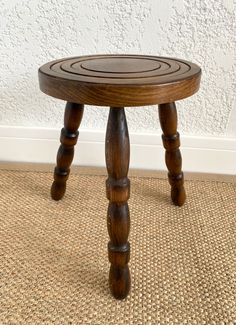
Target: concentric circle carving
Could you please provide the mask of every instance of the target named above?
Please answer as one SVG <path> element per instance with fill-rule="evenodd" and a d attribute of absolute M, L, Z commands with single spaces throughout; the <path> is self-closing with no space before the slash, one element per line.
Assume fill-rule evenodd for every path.
<path fill-rule="evenodd" d="M 165 82 L 167 78 L 173 80 L 185 78 L 191 73 L 192 65 L 184 61 L 168 58 L 149 56 L 125 55 L 99 55 L 90 57 L 90 56 L 70 58 L 53 62 L 50 66 L 46 65 L 43 69 L 45 73 L 68 79 L 77 79 L 80 81 L 98 83 L 110 83 L 114 84 L 137 83 L 143 83 L 148 84 Z"/>
<path fill-rule="evenodd" d="M 156 103 L 163 103 L 178 100 L 190 96 L 198 90 L 200 81 L 201 70 L 197 65 L 187 61 L 173 58 L 139 55 L 93 55 L 67 58 L 50 62 L 42 66 L 39 70 L 40 87 L 42 91 L 52 96 L 74 102 L 86 104 L 92 104 L 102 106 L 114 105 L 135 106 L 148 105 Z"/>

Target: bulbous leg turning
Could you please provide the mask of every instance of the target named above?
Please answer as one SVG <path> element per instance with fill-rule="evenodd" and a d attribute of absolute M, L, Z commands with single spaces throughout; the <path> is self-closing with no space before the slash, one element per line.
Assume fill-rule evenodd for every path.
<path fill-rule="evenodd" d="M 167 167 L 169 172 L 168 175 L 169 182 L 171 186 L 171 197 L 174 204 L 178 206 L 182 206 L 186 199 L 186 195 L 184 187 L 184 178 L 182 170 L 182 162 L 181 153 L 179 149 L 180 145 L 180 139 L 179 134 L 177 131 L 177 113 L 175 103 L 169 103 L 165 104 L 159 104 L 159 117 L 161 126 L 163 133 L 162 137 L 163 145 L 166 150 L 165 158 Z"/>
<path fill-rule="evenodd" d="M 130 188 L 130 183 L 127 177 L 129 165 L 130 150 L 128 130 L 127 125 L 124 108 L 117 108 L 111 107 L 110 110 L 106 134 L 106 162 L 108 174 L 108 178 L 106 182 L 106 191 L 109 202 L 107 217 L 107 224 L 110 240 L 108 244 L 108 254 L 110 263 L 109 284 L 112 295 L 117 299 L 123 299 L 128 295 L 130 288 L 130 274 L 128 264 L 130 256 L 130 246 L 128 239 L 130 224 L 129 208 L 127 202 L 129 198 Z"/>
<path fill-rule="evenodd" d="M 64 127 L 61 131 L 61 135 L 60 140 L 61 144 L 58 151 L 57 156 L 57 165 L 54 171 L 54 181 L 51 188 L 51 197 L 55 200 L 60 200 L 64 196 L 66 189 L 66 182 L 69 176 L 70 170 L 70 166 L 72 162 L 74 155 L 74 147 L 77 142 L 78 136 L 79 134 L 78 129 L 82 119 L 84 106 L 82 104 L 70 103 L 68 102 L 66 105 L 64 117 Z"/>

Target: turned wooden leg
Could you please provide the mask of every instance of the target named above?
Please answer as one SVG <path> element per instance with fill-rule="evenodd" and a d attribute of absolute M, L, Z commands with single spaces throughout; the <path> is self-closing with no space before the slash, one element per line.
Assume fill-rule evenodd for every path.
<path fill-rule="evenodd" d="M 184 204 L 186 197 L 184 186 L 184 178 L 182 170 L 182 161 L 181 154 L 179 149 L 180 145 L 180 139 L 179 134 L 177 131 L 177 113 L 175 103 L 169 103 L 165 104 L 159 104 L 159 116 L 161 127 L 163 131 L 162 137 L 164 148 L 166 149 L 166 153 L 165 158 L 167 167 L 169 171 L 168 176 L 171 187 L 171 197 L 174 204 L 178 206 L 182 206 Z"/>
<path fill-rule="evenodd" d="M 68 178 L 70 170 L 70 166 L 72 162 L 74 155 L 74 147 L 77 141 L 79 133 L 78 129 L 82 119 L 84 106 L 82 104 L 70 103 L 68 102 L 66 105 L 64 117 L 64 127 L 61 131 L 61 135 L 60 140 L 61 144 L 58 151 L 57 156 L 57 165 L 54 171 L 54 181 L 51 188 L 51 197 L 55 200 L 60 200 L 64 196 L 66 189 L 66 182 Z"/>
<path fill-rule="evenodd" d="M 107 198 L 109 199 L 109 204 L 107 216 L 107 224 L 110 241 L 108 244 L 108 250 L 109 260 L 111 264 L 109 276 L 109 283 L 111 292 L 115 298 L 122 299 L 126 297 L 130 289 L 130 274 L 128 264 L 130 256 L 130 245 L 128 239 L 130 225 L 129 208 L 127 202 L 129 198 L 130 188 L 130 183 L 127 177 L 129 166 L 130 150 L 128 129 L 125 114 L 124 108 L 119 108 L 111 107 L 110 110 L 106 134 L 106 161 L 108 176 L 106 183 Z"/>

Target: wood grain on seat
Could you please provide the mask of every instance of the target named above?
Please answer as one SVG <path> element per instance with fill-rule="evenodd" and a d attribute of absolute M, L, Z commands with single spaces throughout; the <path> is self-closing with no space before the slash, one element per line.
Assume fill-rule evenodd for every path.
<path fill-rule="evenodd" d="M 63 59 L 50 62 L 42 66 L 39 70 L 40 89 L 48 95 L 70 102 L 88 104 L 99 106 L 140 106 L 173 102 L 188 97 L 195 93 L 199 89 L 201 70 L 196 64 L 183 60 L 163 57 L 140 55 L 94 55 L 92 56 L 83 56 Z"/>

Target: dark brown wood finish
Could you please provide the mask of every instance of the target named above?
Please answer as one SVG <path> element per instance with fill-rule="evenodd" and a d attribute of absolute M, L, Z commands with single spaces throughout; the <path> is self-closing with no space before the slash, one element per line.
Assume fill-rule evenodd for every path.
<path fill-rule="evenodd" d="M 169 171 L 168 176 L 171 187 L 171 197 L 174 204 L 181 207 L 184 203 L 186 198 L 185 190 L 183 184 L 184 182 L 184 178 L 182 170 L 182 161 L 181 154 L 179 149 L 180 145 L 180 139 L 179 134 L 177 131 L 177 113 L 175 103 L 169 103 L 165 104 L 159 104 L 159 116 L 161 127 L 163 131 L 162 137 L 164 148 L 166 149 L 166 153 L 165 158 L 167 167 Z"/>
<path fill-rule="evenodd" d="M 57 165 L 54 172 L 54 181 L 51 188 L 51 197 L 55 200 L 60 200 L 64 196 L 66 189 L 66 182 L 69 176 L 70 170 L 70 166 L 72 162 L 74 155 L 74 147 L 77 142 L 78 136 L 79 134 L 78 129 L 82 119 L 84 107 L 85 106 L 81 104 L 71 103 L 68 102 L 65 109 L 64 120 L 64 127 L 61 131 L 61 135 L 60 140 L 61 144 L 58 151 L 57 158 Z"/>
<path fill-rule="evenodd" d="M 40 87 L 42 91 L 51 96 L 62 99 L 67 101 L 100 106 L 115 106 L 119 107 L 130 106 L 140 106 L 172 102 L 192 95 L 199 89 L 201 70 L 196 64 L 183 60 L 155 56 L 133 55 L 96 55 L 94 56 L 85 56 L 63 59 L 50 62 L 43 66 L 39 70 L 39 75 Z"/>
<path fill-rule="evenodd" d="M 179 135 L 177 131 L 177 116 L 175 101 L 191 96 L 199 89 L 201 73 L 201 69 L 197 65 L 187 61 L 174 58 L 140 55 L 92 55 L 61 59 L 43 65 L 39 70 L 39 76 L 40 90 L 49 95 L 67 101 L 65 113 L 64 126 L 61 133 L 61 145 L 58 151 L 56 168 L 54 174 L 54 180 L 51 190 L 52 199 L 59 200 L 64 195 L 74 153 L 74 146 L 77 142 L 79 125 L 82 119 L 84 104 L 110 107 L 110 110 L 106 134 L 106 161 L 108 176 L 106 183 L 106 191 L 109 202 L 107 217 L 107 224 L 110 240 L 108 244 L 108 253 L 110 264 L 109 283 L 111 292 L 116 299 L 124 299 L 130 291 L 130 274 L 128 264 L 130 257 L 130 246 L 128 240 L 130 225 L 130 219 L 128 203 L 130 192 L 130 184 L 128 176 L 130 150 L 128 130 L 125 114 L 124 107 L 131 106 L 159 105 L 159 116 L 163 134 L 163 144 L 166 150 L 166 164 L 169 172 L 168 176 L 171 187 L 171 197 L 174 204 L 180 206 L 184 204 L 186 196 L 183 184 L 182 161 L 179 148 L 180 144 Z"/>
<path fill-rule="evenodd" d="M 108 174 L 108 178 L 106 182 L 106 191 L 109 202 L 107 217 L 107 224 L 110 241 L 108 244 L 109 260 L 111 264 L 109 278 L 110 289 L 114 297 L 118 299 L 122 299 L 126 297 L 130 289 L 130 275 L 128 265 L 130 254 L 130 245 L 127 240 L 129 235 L 130 223 L 129 208 L 127 203 L 130 193 L 130 183 L 127 176 L 129 165 L 130 152 L 129 137 L 127 125 L 124 108 L 111 107 L 110 110 L 106 134 L 106 162 Z"/>

